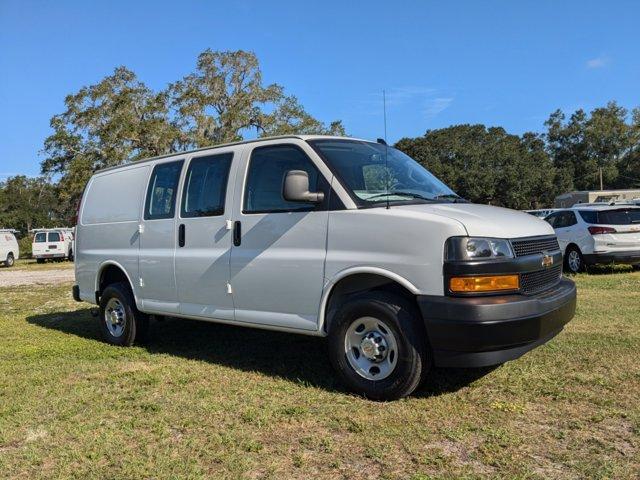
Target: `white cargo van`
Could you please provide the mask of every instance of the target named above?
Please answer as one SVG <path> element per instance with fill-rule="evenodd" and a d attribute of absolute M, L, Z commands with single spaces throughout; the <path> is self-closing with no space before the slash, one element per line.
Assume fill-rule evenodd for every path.
<path fill-rule="evenodd" d="M 34 235 L 32 246 L 32 257 L 36 259 L 38 263 L 44 263 L 47 259 L 62 260 L 67 259 L 73 262 L 74 256 L 74 251 L 73 247 L 74 243 L 73 233 L 73 229 L 67 228 L 55 228 L 51 229 L 41 229 L 31 230 Z"/>
<path fill-rule="evenodd" d="M 393 399 L 412 393 L 433 366 L 453 367 L 488 366 L 514 359 L 555 336 L 574 315 L 576 292 L 574 282 L 561 276 L 562 256 L 551 225 L 524 212 L 468 203 L 408 156 L 384 144 L 339 137 L 290 136 L 237 143 L 151 159 L 97 172 L 89 181 L 82 199 L 76 231 L 75 299 L 100 305 L 99 324 L 106 342 L 130 346 L 147 326 L 149 313 L 329 337 L 330 360 L 343 381 L 355 391 L 375 399 Z"/>
<path fill-rule="evenodd" d="M 15 236 L 16 230 L 10 229 L 0 229 L 0 263 L 7 267 L 11 267 L 15 264 L 15 260 L 19 259 L 19 246 Z"/>

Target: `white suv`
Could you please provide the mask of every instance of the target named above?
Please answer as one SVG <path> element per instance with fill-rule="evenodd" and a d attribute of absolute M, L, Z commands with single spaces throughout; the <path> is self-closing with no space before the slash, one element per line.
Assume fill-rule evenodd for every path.
<path fill-rule="evenodd" d="M 565 270 L 575 273 L 582 271 L 587 265 L 610 263 L 617 263 L 632 264 L 637 268 L 640 263 L 640 208 L 632 206 L 614 205 L 591 205 L 587 206 L 575 205 L 574 207 L 554 212 L 545 219 L 554 228 L 561 248 L 564 253 Z"/>
<path fill-rule="evenodd" d="M 32 255 L 37 261 L 37 263 L 43 263 L 48 259 L 62 260 L 66 259 L 73 261 L 74 256 L 73 241 L 73 230 L 65 228 L 58 228 L 56 229 L 44 229 L 32 230 L 35 234 L 32 244 Z"/>
<path fill-rule="evenodd" d="M 82 199 L 76 233 L 75 299 L 100 305 L 99 326 L 107 343 L 130 346 L 147 328 L 149 313 L 329 337 L 330 359 L 341 379 L 352 389 L 373 399 L 394 399 L 412 393 L 433 366 L 464 367 L 495 365 L 518 357 L 555 336 L 574 315 L 576 292 L 574 282 L 561 276 L 561 253 L 553 229 L 545 222 L 523 212 L 467 203 L 410 157 L 384 144 L 339 137 L 289 136 L 230 144 L 160 157 L 99 171 L 90 179 Z"/>
<path fill-rule="evenodd" d="M 16 230 L 0 229 L 0 263 L 4 264 L 7 267 L 12 267 L 17 259 L 19 258 L 19 246 L 15 236 Z"/>

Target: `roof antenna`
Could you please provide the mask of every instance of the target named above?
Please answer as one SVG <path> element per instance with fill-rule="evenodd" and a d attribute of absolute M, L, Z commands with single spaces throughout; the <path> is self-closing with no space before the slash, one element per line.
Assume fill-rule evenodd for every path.
<path fill-rule="evenodd" d="M 386 93 L 384 88 L 383 90 L 383 108 L 384 130 L 384 140 L 381 142 L 378 140 L 379 142 L 384 144 L 385 150 L 385 181 L 386 205 L 386 209 L 390 209 L 389 190 L 389 182 L 388 157 L 387 131 L 386 101 Z"/>

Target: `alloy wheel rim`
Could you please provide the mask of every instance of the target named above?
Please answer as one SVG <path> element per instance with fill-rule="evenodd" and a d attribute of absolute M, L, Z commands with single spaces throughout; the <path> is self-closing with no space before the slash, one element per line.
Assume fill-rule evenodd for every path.
<path fill-rule="evenodd" d="M 578 252 L 574 250 L 573 250 L 569 253 L 569 257 L 568 262 L 570 267 L 572 271 L 577 272 L 579 271 L 580 267 L 580 258 Z"/>
<path fill-rule="evenodd" d="M 361 317 L 352 322 L 346 332 L 344 345 L 345 355 L 351 367 L 362 377 L 368 380 L 377 381 L 388 377 L 394 370 L 397 364 L 398 356 L 398 348 L 396 338 L 392 331 L 386 323 L 373 317 Z"/>
<path fill-rule="evenodd" d="M 126 312 L 124 306 L 120 300 L 116 298 L 111 298 L 107 303 L 104 313 L 104 320 L 108 330 L 113 337 L 120 337 L 124 332 L 126 325 Z"/>

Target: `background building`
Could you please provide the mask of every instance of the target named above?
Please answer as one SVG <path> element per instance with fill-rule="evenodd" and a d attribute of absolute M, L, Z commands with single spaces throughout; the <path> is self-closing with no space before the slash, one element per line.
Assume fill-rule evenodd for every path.
<path fill-rule="evenodd" d="M 565 208 L 570 207 L 577 203 L 585 203 L 604 202 L 640 199 L 640 189 L 629 189 L 625 190 L 605 190 L 583 191 L 576 191 L 570 192 L 557 196 L 554 201 L 554 208 Z"/>

